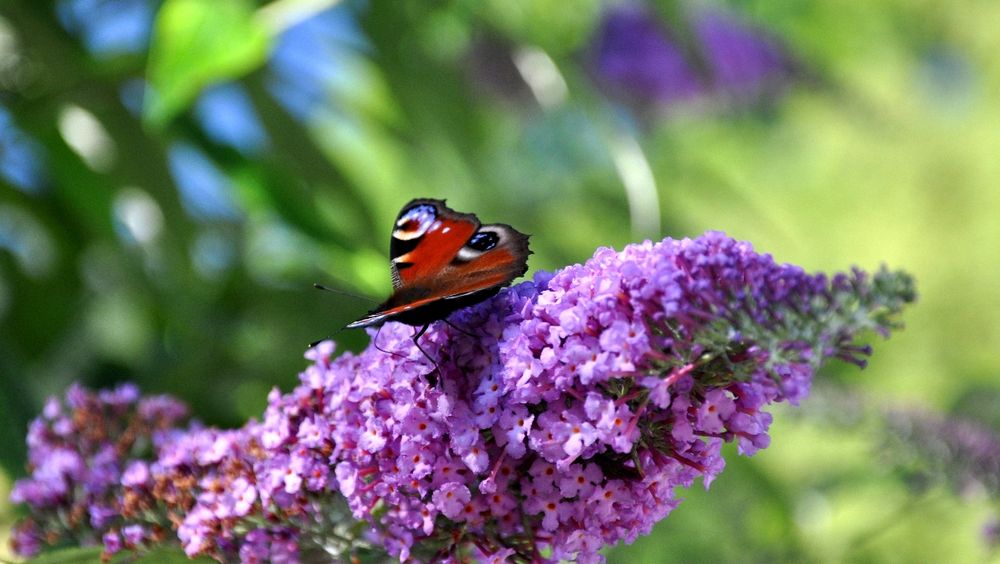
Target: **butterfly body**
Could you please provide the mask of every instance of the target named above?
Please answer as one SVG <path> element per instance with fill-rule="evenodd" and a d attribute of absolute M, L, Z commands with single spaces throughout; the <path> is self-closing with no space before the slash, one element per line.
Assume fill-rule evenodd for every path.
<path fill-rule="evenodd" d="M 417 199 L 403 207 L 394 224 L 390 252 L 393 293 L 385 302 L 357 321 L 348 324 L 347 328 L 362 327 L 395 321 L 415 326 L 425 326 L 434 321 L 444 319 L 453 312 L 489 298 L 527 271 L 528 237 L 506 224 L 482 224 L 474 214 L 460 213 L 448 208 L 443 200 Z"/>

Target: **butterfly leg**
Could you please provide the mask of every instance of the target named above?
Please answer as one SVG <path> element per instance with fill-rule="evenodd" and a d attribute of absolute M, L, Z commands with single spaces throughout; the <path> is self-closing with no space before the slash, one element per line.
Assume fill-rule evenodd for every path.
<path fill-rule="evenodd" d="M 412 340 L 414 344 L 421 352 L 424 356 L 434 364 L 435 368 L 437 368 L 437 364 L 435 360 L 419 345 L 419 338 L 426 332 L 429 327 L 429 323 L 422 326 L 422 327 L 415 331 L 414 335 L 412 336 Z"/>
<path fill-rule="evenodd" d="M 476 337 L 478 336 L 455 325 L 447 319 L 442 320 L 450 327 L 459 332 L 471 337 Z"/>
<path fill-rule="evenodd" d="M 434 366 L 434 370 L 428 375 L 428 380 L 432 385 L 436 385 L 436 377 L 431 376 L 436 372 L 440 373 L 439 367 L 435 359 L 430 356 L 419 344 L 419 338 L 426 332 L 429 327 L 429 324 L 425 324 L 420 329 L 416 330 L 412 338 L 414 344 L 428 360 L 430 360 Z"/>

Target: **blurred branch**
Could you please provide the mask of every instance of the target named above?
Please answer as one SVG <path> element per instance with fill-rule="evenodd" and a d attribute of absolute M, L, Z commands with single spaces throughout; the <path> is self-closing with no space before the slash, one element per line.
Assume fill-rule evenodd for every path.
<path fill-rule="evenodd" d="M 28 422 L 34 415 L 37 407 L 18 399 L 30 397 L 22 380 L 15 375 L 24 373 L 21 366 L 13 360 L 20 355 L 0 341 L 0 443 L 3 451 L 0 455 L 0 464 L 7 475 L 18 476 L 24 472 L 24 462 L 26 454 L 25 437 Z M 0 266 L 4 261 L 4 257 L 0 255 Z"/>
<path fill-rule="evenodd" d="M 415 4 L 404 10 L 395 2 L 374 0 L 360 22 L 374 45 L 373 56 L 405 116 L 401 130 L 395 132 L 406 144 L 415 145 L 419 142 L 429 146 L 436 138 L 444 138 L 449 147 L 460 155 L 465 166 L 471 169 L 483 139 L 488 138 L 488 134 L 482 130 L 490 122 L 479 117 L 475 102 L 476 97 L 456 68 L 429 57 L 413 35 L 434 8 L 430 5 Z M 483 178 L 487 175 L 476 175 Z"/>
<path fill-rule="evenodd" d="M 288 213 L 290 222 L 319 240 L 334 240 L 342 244 L 347 244 L 343 236 L 338 236 L 313 212 L 315 193 L 321 186 L 331 186 L 337 188 L 337 201 L 348 208 L 342 212 L 360 219 L 368 237 L 375 237 L 375 222 L 370 212 L 363 204 L 365 199 L 353 182 L 328 159 L 313 141 L 313 137 L 309 129 L 291 117 L 276 101 L 267 90 L 265 73 L 259 70 L 247 77 L 244 84 L 271 142 L 271 147 L 264 161 L 267 167 L 267 182 L 270 188 L 269 193 L 278 210 L 283 210 Z M 287 180 L 294 177 L 302 178 L 305 185 L 295 185 Z M 302 210 L 303 206 L 309 207 L 308 218 Z M 292 170 L 296 171 L 294 175 L 288 173 Z M 275 186 L 275 182 L 279 182 L 281 186 Z"/>
<path fill-rule="evenodd" d="M 610 136 L 608 140 L 609 150 L 626 194 L 630 213 L 632 234 L 638 239 L 659 237 L 661 232 L 660 207 L 656 181 L 650 165 L 638 141 L 632 136 L 622 133 Z"/>

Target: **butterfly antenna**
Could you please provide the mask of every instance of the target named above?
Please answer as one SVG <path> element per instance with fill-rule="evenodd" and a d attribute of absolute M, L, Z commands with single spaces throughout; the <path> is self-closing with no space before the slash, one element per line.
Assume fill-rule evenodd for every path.
<path fill-rule="evenodd" d="M 374 303 L 372 299 L 341 290 L 332 288 L 315 282 L 312 286 L 316 289 L 333 293 L 347 296 L 371 303 Z M 307 348 L 310 349 L 322 342 L 331 338 L 343 331 L 343 327 L 335 332 L 319 340 L 310 343 Z"/>
<path fill-rule="evenodd" d="M 340 329 L 335 332 L 323 338 L 313 342 L 308 345 L 307 349 L 310 349 L 323 342 L 327 340 L 331 339 L 338 334 L 344 330 Z"/>
<path fill-rule="evenodd" d="M 371 303 L 376 303 L 372 299 L 367 297 L 356 294 L 342 290 L 333 288 L 317 283 L 313 283 L 313 288 L 320 290 L 355 298 L 363 301 Z"/>

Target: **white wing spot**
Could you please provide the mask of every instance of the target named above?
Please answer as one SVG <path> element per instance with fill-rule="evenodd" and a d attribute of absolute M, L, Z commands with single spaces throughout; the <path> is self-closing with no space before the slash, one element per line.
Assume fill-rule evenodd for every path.
<path fill-rule="evenodd" d="M 470 261 L 482 255 L 483 253 L 467 247 L 463 247 L 456 253 L 455 259 L 459 261 L 466 262 Z"/>

